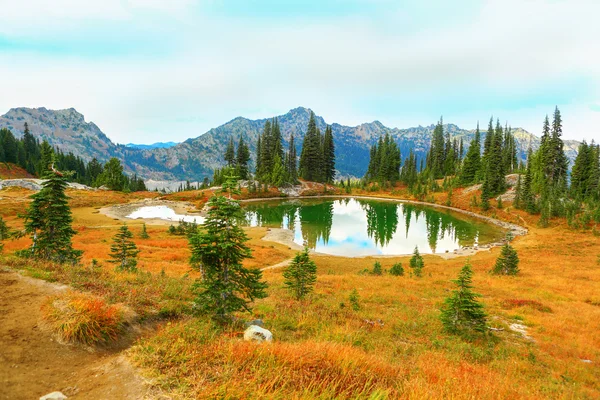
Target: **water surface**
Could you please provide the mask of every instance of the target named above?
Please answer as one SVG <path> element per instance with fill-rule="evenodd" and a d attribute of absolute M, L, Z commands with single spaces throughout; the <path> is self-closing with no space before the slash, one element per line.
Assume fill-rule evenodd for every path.
<path fill-rule="evenodd" d="M 252 203 L 245 206 L 248 226 L 263 226 L 289 229 L 294 232 L 294 242 L 301 245 L 305 242 L 313 250 L 328 254 L 344 256 L 387 255 L 410 254 L 417 245 L 421 253 L 441 253 L 462 247 L 495 242 L 501 239 L 505 233 L 501 228 L 476 218 L 469 217 L 461 213 L 443 209 L 391 201 L 344 198 L 345 199 L 309 199 L 281 200 Z"/>

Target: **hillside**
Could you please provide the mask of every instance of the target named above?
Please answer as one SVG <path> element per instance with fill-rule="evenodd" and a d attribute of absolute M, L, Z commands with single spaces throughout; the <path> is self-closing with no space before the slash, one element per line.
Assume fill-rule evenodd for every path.
<path fill-rule="evenodd" d="M 88 161 L 95 157 L 102 161 L 117 156 L 125 165 L 126 171 L 140 175 L 146 179 L 167 180 L 186 180 L 200 181 L 206 176 L 212 176 L 213 169 L 223 165 L 222 155 L 231 135 L 236 140 L 243 134 L 252 152 L 253 163 L 257 137 L 267 119 L 252 120 L 238 117 L 197 137 L 170 147 L 139 148 L 115 144 L 92 122 L 86 122 L 84 116 L 72 108 L 65 110 L 50 110 L 43 108 L 15 108 L 0 117 L 0 128 L 7 127 L 18 137 L 22 136 L 24 123 L 28 123 L 31 131 L 37 138 L 44 139 L 65 152 L 72 152 Z M 404 129 L 386 127 L 379 120 L 352 127 L 331 123 L 336 147 L 336 166 L 340 176 L 363 176 L 367 168 L 370 146 L 376 142 L 380 136 L 389 133 L 397 142 L 405 158 L 411 148 L 419 158 L 424 158 L 428 150 L 434 125 L 416 127 Z M 286 148 L 291 134 L 295 136 L 299 154 L 311 109 L 298 107 L 278 117 Z M 515 128 L 519 154 L 523 159 L 530 144 L 535 150 L 539 145 L 539 138 L 520 128 Z M 464 130 L 453 124 L 446 124 L 445 129 L 454 137 L 462 137 L 467 147 L 475 133 L 471 130 Z M 579 143 L 575 141 L 565 141 L 565 149 L 570 160 L 575 157 Z M 323 131 L 328 123 L 321 117 L 317 116 L 317 125 Z"/>

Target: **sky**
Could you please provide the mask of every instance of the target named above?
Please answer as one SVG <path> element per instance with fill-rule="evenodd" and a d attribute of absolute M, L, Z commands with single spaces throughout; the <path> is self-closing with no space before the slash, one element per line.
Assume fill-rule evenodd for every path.
<path fill-rule="evenodd" d="M 544 117 L 558 106 L 563 114 L 565 139 L 600 139 L 600 1 L 596 0 L 344 0 L 85 0 L 0 0 L 0 115 L 15 107 L 75 108 L 117 143 L 152 143 L 158 141 L 180 141 L 197 136 L 236 117 L 264 118 L 282 114 L 298 106 L 309 107 L 328 121 L 351 125 L 377 120 L 390 127 L 404 128 L 435 123 L 441 117 L 464 128 L 474 128 L 479 120 L 485 126 L 490 115 L 539 135 Z"/>

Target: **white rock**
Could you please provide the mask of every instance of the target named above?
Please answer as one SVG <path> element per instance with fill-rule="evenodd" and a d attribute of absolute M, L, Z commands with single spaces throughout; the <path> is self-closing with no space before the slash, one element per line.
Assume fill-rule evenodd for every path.
<path fill-rule="evenodd" d="M 66 396 L 62 393 L 58 391 L 56 391 L 51 393 L 50 393 L 39 398 L 41 399 L 38 400 L 63 400 L 67 399 L 67 396 Z"/>
<path fill-rule="evenodd" d="M 261 343 L 265 341 L 272 342 L 272 333 L 268 330 L 255 325 L 251 325 L 245 330 L 244 335 L 244 341 L 254 341 L 258 343 Z"/>

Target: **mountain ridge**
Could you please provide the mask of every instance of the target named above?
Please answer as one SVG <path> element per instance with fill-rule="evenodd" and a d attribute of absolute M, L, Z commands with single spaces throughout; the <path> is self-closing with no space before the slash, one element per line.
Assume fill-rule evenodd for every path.
<path fill-rule="evenodd" d="M 267 120 L 278 118 L 286 149 L 290 136 L 294 134 L 299 155 L 311 110 L 305 107 L 297 107 L 282 115 L 254 120 L 239 116 L 194 138 L 190 138 L 171 147 L 136 148 L 114 143 L 94 122 L 86 122 L 84 115 L 73 108 L 61 110 L 50 110 L 44 107 L 36 108 L 12 108 L 0 118 L 0 128 L 9 128 L 18 137 L 22 136 L 24 122 L 28 123 L 31 133 L 38 138 L 48 140 L 50 144 L 65 152 L 72 152 L 88 161 L 95 157 L 104 162 L 111 157 L 117 157 L 122 161 L 127 172 L 137 174 L 146 179 L 169 180 L 201 180 L 206 176 L 211 176 L 214 169 L 224 165 L 223 154 L 231 136 L 236 142 L 242 133 L 251 150 L 253 164 L 257 138 Z M 381 135 L 390 134 L 399 145 L 403 158 L 407 156 L 411 147 L 419 159 L 426 157 L 435 124 L 406 128 L 391 128 L 376 120 L 354 126 L 331 123 L 336 149 L 336 167 L 340 176 L 364 176 L 368 163 L 370 146 L 376 142 Z M 539 146 L 539 138 L 521 128 L 514 128 L 519 157 L 523 160 L 530 144 L 534 150 Z M 452 137 L 463 138 L 466 149 L 474 135 L 474 130 L 462 129 L 453 123 L 446 123 L 445 129 Z M 579 141 L 565 141 L 565 150 L 571 161 L 575 157 Z M 326 122 L 323 117 L 315 115 L 316 123 L 321 132 L 325 130 Z"/>

